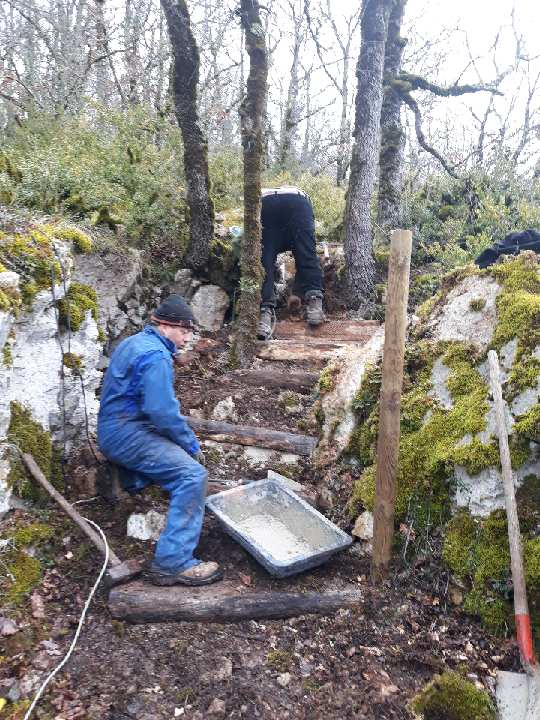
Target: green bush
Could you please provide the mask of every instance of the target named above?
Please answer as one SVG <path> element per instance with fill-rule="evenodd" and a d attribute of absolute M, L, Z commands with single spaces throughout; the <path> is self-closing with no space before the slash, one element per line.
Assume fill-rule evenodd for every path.
<path fill-rule="evenodd" d="M 405 225 L 414 228 L 415 251 L 414 260 L 415 264 L 423 264 L 427 259 L 437 261 L 446 270 L 471 262 L 486 248 L 495 242 L 499 242 L 510 232 L 540 227 L 540 183 L 529 178 L 518 177 L 509 165 L 502 162 L 492 168 L 489 174 L 475 170 L 457 180 L 445 175 L 431 176 L 419 191 L 405 193 L 403 197 L 404 203 Z"/>
<path fill-rule="evenodd" d="M 179 130 L 168 123 L 151 115 L 147 109 L 140 107 L 117 113 L 92 104 L 85 115 L 52 117 L 43 113 L 29 118 L 22 127 L 11 126 L 2 139 L 4 162 L 0 162 L 0 195 L 15 204 L 24 205 L 48 213 L 60 212 L 90 219 L 95 224 L 124 225 L 133 238 L 159 237 L 165 242 L 173 240 L 179 244 L 179 252 L 185 247 L 186 208 L 185 204 L 181 140 Z"/>

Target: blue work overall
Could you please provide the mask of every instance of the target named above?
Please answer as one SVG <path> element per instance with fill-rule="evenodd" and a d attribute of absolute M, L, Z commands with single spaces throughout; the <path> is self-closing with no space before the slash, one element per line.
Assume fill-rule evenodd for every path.
<path fill-rule="evenodd" d="M 173 389 L 173 355 L 177 347 L 153 327 L 148 325 L 143 331 L 124 340 L 115 350 L 104 378 L 98 422 L 98 444 L 105 456 L 125 470 L 120 476 L 126 490 L 135 492 L 152 483 L 159 484 L 170 496 L 166 525 L 156 545 L 154 566 L 169 572 L 184 571 L 200 562 L 192 556 L 198 543 L 203 520 L 207 471 L 193 457 L 200 449 L 198 441 L 180 411 L 180 406 Z"/>

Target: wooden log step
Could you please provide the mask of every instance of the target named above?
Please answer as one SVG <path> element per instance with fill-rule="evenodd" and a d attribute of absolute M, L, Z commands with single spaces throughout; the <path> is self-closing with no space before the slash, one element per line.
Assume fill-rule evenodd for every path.
<path fill-rule="evenodd" d="M 288 340 L 272 340 L 268 342 L 258 342 L 256 354 L 260 359 L 276 361 L 326 361 L 334 358 L 346 349 L 351 344 L 333 342 L 326 340 L 315 338 L 314 339 Z"/>
<path fill-rule="evenodd" d="M 237 370 L 231 372 L 224 376 L 225 381 L 229 378 L 238 380 L 247 385 L 258 387 L 266 387 L 284 390 L 291 390 L 302 394 L 306 394 L 310 392 L 318 381 L 318 373 L 301 372 L 287 373 L 282 371 L 270 370 Z"/>
<path fill-rule="evenodd" d="M 305 593 L 239 590 L 229 582 L 220 582 L 207 587 L 191 588 L 183 586 L 157 587 L 140 580 L 111 589 L 108 602 L 109 610 L 114 618 L 134 623 L 147 623 L 181 621 L 210 623 L 215 622 L 236 622 L 251 619 L 273 619 L 286 618 L 304 614 L 330 614 L 341 608 L 358 607 L 363 595 L 357 588 L 319 593 Z"/>
<path fill-rule="evenodd" d="M 273 430 L 266 428 L 243 425 L 237 425 L 229 423 L 195 418 L 188 416 L 186 420 L 197 435 L 223 443 L 229 443 L 266 448 L 273 450 L 307 456 L 311 455 L 317 443 L 317 438 L 315 437 Z"/>
<path fill-rule="evenodd" d="M 277 322 L 274 332 L 274 339 L 290 339 L 295 340 L 311 338 L 325 339 L 336 342 L 349 342 L 353 341 L 364 342 L 369 339 L 380 325 L 379 321 L 369 320 L 340 320 L 326 322 L 316 327 L 308 326 L 305 322 L 283 321 Z"/>

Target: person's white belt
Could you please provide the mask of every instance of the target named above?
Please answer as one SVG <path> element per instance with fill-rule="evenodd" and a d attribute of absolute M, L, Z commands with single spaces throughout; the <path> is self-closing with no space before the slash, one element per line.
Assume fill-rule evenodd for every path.
<path fill-rule="evenodd" d="M 279 188 L 275 189 L 270 189 L 262 191 L 261 195 L 264 197 L 281 194 L 290 194 L 294 195 L 298 194 L 306 198 L 308 198 L 307 194 L 300 189 L 284 188 Z"/>

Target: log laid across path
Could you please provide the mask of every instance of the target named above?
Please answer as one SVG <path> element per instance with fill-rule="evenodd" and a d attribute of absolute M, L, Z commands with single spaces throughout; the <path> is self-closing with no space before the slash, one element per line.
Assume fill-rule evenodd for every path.
<path fill-rule="evenodd" d="M 331 320 L 317 326 L 310 326 L 303 322 L 287 321 L 277 321 L 274 331 L 274 338 L 278 340 L 293 339 L 291 340 L 324 339 L 336 342 L 364 342 L 370 338 L 381 324 L 375 320 Z"/>
<path fill-rule="evenodd" d="M 272 430 L 267 428 L 243 425 L 237 425 L 229 423 L 210 420 L 199 419 L 188 416 L 186 420 L 197 435 L 222 443 L 230 443 L 265 448 L 277 451 L 293 453 L 298 455 L 307 456 L 311 455 L 317 443 L 317 437 Z"/>
<path fill-rule="evenodd" d="M 362 599 L 361 591 L 354 587 L 344 590 L 315 593 L 305 593 L 239 590 L 230 583 L 224 582 L 206 587 L 191 588 L 182 586 L 158 587 L 147 584 L 142 581 L 137 581 L 128 585 L 115 588 L 110 592 L 108 606 L 113 617 L 135 623 L 183 621 L 200 622 L 235 622 L 250 619 L 270 619 L 285 618 L 305 614 L 329 614 L 341 608 L 357 607 Z"/>
<path fill-rule="evenodd" d="M 283 371 L 275 370 L 234 370 L 223 377 L 225 381 L 229 378 L 241 381 L 244 384 L 257 387 L 268 387 L 283 390 L 290 390 L 305 394 L 311 392 L 317 382 L 319 377 L 319 373 L 303 372 L 299 372 L 287 373 Z"/>

